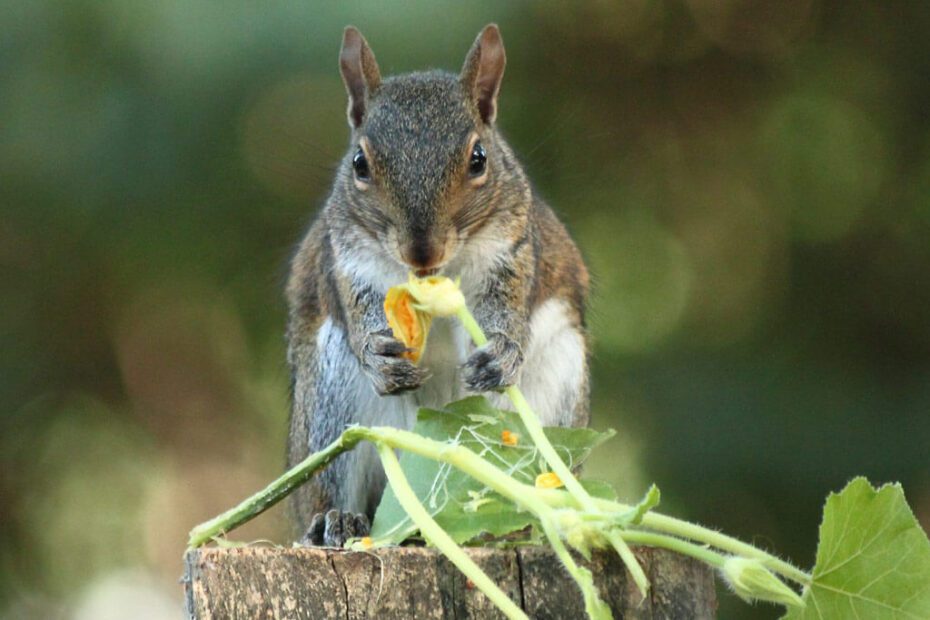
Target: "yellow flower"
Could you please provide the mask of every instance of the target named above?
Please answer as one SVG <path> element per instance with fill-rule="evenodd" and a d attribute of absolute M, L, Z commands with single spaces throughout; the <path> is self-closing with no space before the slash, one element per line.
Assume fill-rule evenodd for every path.
<path fill-rule="evenodd" d="M 446 277 L 436 276 L 417 278 L 411 274 L 407 283 L 391 287 L 386 294 L 384 305 L 385 314 L 394 336 L 410 350 L 403 355 L 416 364 L 422 356 L 433 315 L 442 317 L 454 315 L 465 305 L 464 297 L 457 283 Z"/>
<path fill-rule="evenodd" d="M 508 446 L 516 446 L 518 442 L 519 435 L 508 430 L 503 430 L 501 434 L 501 439 L 502 443 Z"/>
<path fill-rule="evenodd" d="M 387 320 L 395 338 L 401 341 L 409 350 L 402 355 L 416 364 L 419 360 L 425 347 L 432 316 L 417 309 L 412 296 L 407 285 L 398 285 L 388 290 L 385 298 L 384 309 Z"/>
<path fill-rule="evenodd" d="M 361 546 L 365 549 L 370 549 L 373 545 L 371 537 L 366 536 L 360 539 Z"/>
<path fill-rule="evenodd" d="M 548 472 L 538 475 L 535 481 L 535 488 L 552 489 L 561 487 L 563 484 L 559 477 L 554 472 Z"/>

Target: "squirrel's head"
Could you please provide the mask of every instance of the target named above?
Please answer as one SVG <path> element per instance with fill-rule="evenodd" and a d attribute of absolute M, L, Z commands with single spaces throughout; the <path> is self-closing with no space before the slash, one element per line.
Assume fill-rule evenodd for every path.
<path fill-rule="evenodd" d="M 343 162 L 338 184 L 350 217 L 395 260 L 422 274 L 432 272 L 447 264 L 469 237 L 477 233 L 487 222 L 521 173 L 511 153 L 494 128 L 498 94 L 505 66 L 505 53 L 499 30 L 493 23 L 482 30 L 469 52 L 459 75 L 435 71 L 382 79 L 373 53 L 358 29 L 346 27 L 340 57 L 340 67 L 348 95 L 348 118 L 352 133 L 351 146 Z"/>

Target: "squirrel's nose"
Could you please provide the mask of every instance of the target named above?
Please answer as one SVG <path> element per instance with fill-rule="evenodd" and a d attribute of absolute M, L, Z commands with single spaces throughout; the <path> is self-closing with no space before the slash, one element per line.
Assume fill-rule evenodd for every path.
<path fill-rule="evenodd" d="M 442 248 L 427 238 L 420 238 L 412 241 L 407 247 L 403 256 L 405 261 L 419 276 L 430 275 L 436 271 L 438 267 L 442 262 L 444 258 Z"/>

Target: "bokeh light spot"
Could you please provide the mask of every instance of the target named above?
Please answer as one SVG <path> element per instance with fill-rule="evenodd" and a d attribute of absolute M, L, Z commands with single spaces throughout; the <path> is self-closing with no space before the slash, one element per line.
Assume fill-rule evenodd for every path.
<path fill-rule="evenodd" d="M 240 147 L 242 156 L 249 170 L 273 194 L 305 207 L 309 206 L 322 187 L 329 185 L 348 132 L 344 111 L 345 94 L 334 64 L 331 77 L 308 74 L 293 76 L 272 86 L 259 95 L 242 117 L 240 131 Z"/>
<path fill-rule="evenodd" d="M 600 344 L 627 352 L 642 352 L 656 347 L 678 326 L 688 301 L 692 276 L 692 268 L 682 244 L 666 229 L 645 212 L 628 212 L 608 226 L 598 217 L 584 221 L 578 230 L 582 245 L 590 258 L 594 282 L 593 328 L 596 341 Z"/>
<path fill-rule="evenodd" d="M 689 177 L 690 194 L 678 196 L 678 206 L 672 226 L 692 258 L 694 278 L 687 319 L 689 329 L 699 340 L 720 345 L 736 342 L 745 337 L 763 319 L 777 309 L 786 289 L 787 250 L 785 226 L 778 213 L 763 201 L 749 182 L 735 174 L 725 176 L 709 169 Z"/>
<path fill-rule="evenodd" d="M 78 600 L 72 616 L 72 620 L 124 620 L 130 618 L 134 620 L 175 620 L 180 614 L 174 592 L 165 588 L 165 584 L 144 570 L 138 568 L 105 574 L 83 593 Z"/>
<path fill-rule="evenodd" d="M 792 95 L 779 100 L 773 105 L 763 126 L 759 147 L 768 166 L 776 195 L 770 198 L 773 203 L 787 210 L 795 231 L 802 238 L 815 241 L 831 241 L 843 237 L 853 229 L 868 205 L 878 197 L 886 163 L 886 154 L 881 133 L 863 112 L 851 103 L 833 98 Z"/>
<path fill-rule="evenodd" d="M 730 52 L 775 55 L 782 54 L 806 34 L 813 31 L 812 22 L 816 12 L 814 0 L 782 0 L 778 2 L 769 2 L 765 0 L 685 0 L 699 29 L 709 40 Z"/>
<path fill-rule="evenodd" d="M 77 398 L 45 431 L 29 469 L 20 474 L 34 481 L 23 501 L 23 509 L 32 528 L 31 535 L 37 543 L 33 559 L 42 570 L 46 584 L 54 593 L 62 593 L 83 584 L 97 573 L 128 565 L 137 560 L 141 506 L 148 484 L 157 477 L 158 466 L 153 443 L 143 432 L 96 400 Z"/>

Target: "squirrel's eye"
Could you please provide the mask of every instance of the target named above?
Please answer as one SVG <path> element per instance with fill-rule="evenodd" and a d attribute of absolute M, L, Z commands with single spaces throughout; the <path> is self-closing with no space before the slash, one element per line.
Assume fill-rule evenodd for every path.
<path fill-rule="evenodd" d="M 352 161 L 353 168 L 357 179 L 364 181 L 370 180 L 370 171 L 367 159 L 362 148 L 359 148 L 355 154 Z"/>
<path fill-rule="evenodd" d="M 469 163 L 469 172 L 470 176 L 475 177 L 482 175 L 485 172 L 487 159 L 485 150 L 480 142 L 476 142 L 471 153 Z"/>

